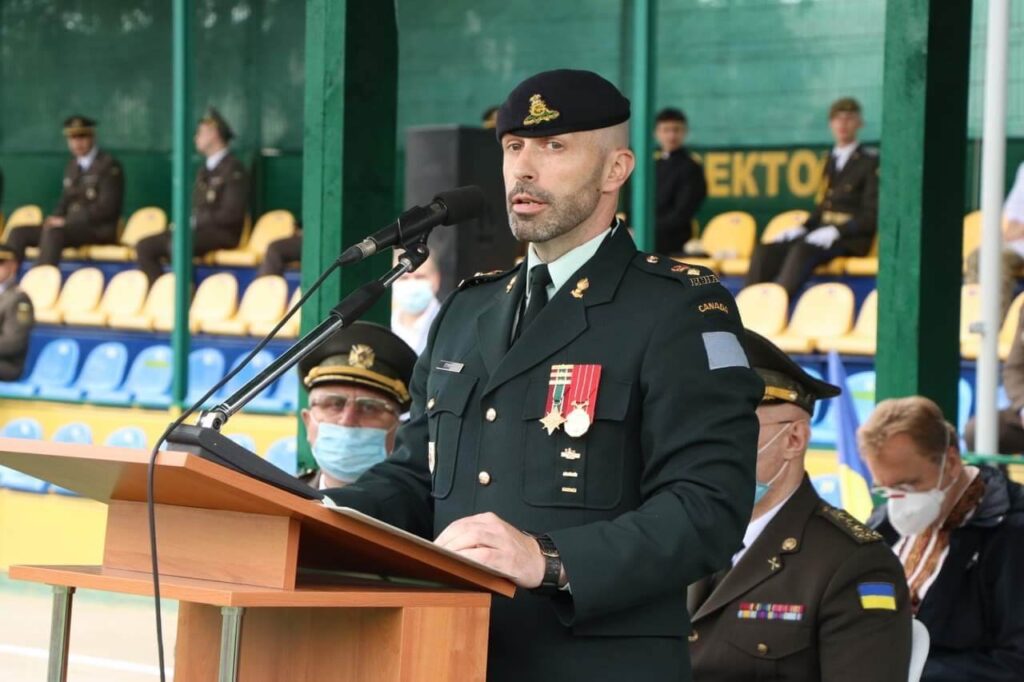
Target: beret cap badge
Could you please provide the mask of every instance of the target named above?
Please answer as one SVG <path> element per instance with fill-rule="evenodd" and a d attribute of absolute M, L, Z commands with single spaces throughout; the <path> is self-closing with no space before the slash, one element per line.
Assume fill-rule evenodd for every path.
<path fill-rule="evenodd" d="M 366 369 L 371 369 L 375 362 L 375 352 L 370 346 L 363 344 L 355 344 L 350 349 L 348 361 L 350 366 Z"/>
<path fill-rule="evenodd" d="M 549 108 L 540 94 L 535 94 L 530 97 L 529 113 L 523 121 L 523 125 L 528 126 L 536 125 L 555 120 L 560 116 L 560 112 Z"/>

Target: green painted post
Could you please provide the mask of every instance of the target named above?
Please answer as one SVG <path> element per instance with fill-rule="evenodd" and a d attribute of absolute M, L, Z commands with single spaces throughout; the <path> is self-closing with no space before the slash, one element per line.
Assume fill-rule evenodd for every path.
<path fill-rule="evenodd" d="M 396 118 L 397 98 L 397 28 L 394 3 L 333 0 L 307 0 L 305 117 L 303 163 L 303 227 L 302 284 L 304 291 L 343 250 L 394 219 Z M 315 326 L 344 295 L 390 268 L 390 252 L 344 269 L 338 277 L 331 277 L 307 303 L 301 313 L 303 333 Z M 384 324 L 389 323 L 389 301 L 383 300 L 364 319 Z M 299 428 L 304 463 L 310 463 L 300 419 Z"/>
<path fill-rule="evenodd" d="M 886 14 L 879 217 L 880 243 L 878 345 L 876 357 L 878 399 L 919 394 L 935 400 L 955 423 L 960 354 L 958 341 L 961 270 L 962 220 L 964 201 L 969 56 L 971 27 L 971 3 L 936 0 L 904 0 L 886 3 Z"/>
<path fill-rule="evenodd" d="M 633 0 L 633 35 L 631 121 L 631 141 L 637 156 L 637 164 L 631 179 L 631 205 L 633 214 L 629 217 L 639 249 L 649 251 L 653 249 L 655 217 L 654 204 L 654 160 L 652 151 L 653 111 L 654 93 L 656 78 L 656 51 L 654 22 L 656 11 L 656 0 Z"/>
<path fill-rule="evenodd" d="M 192 251 L 190 221 L 189 161 L 191 157 L 192 90 L 191 27 L 194 11 L 192 0 L 174 0 L 172 11 L 172 70 L 173 76 L 172 131 L 172 222 L 174 226 L 171 259 L 175 275 L 175 312 L 171 340 L 174 369 L 172 388 L 173 404 L 182 408 L 187 392 L 187 361 L 190 344 L 190 335 L 188 315 L 191 298 L 192 268 Z"/>

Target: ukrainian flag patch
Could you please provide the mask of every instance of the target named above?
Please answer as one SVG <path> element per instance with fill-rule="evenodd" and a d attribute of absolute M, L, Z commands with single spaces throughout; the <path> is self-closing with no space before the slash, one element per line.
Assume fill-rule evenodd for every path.
<path fill-rule="evenodd" d="M 893 583 L 879 582 L 869 582 L 865 583 L 859 583 L 857 588 L 863 610 L 888 610 L 893 611 L 897 610 L 895 595 L 895 587 Z"/>

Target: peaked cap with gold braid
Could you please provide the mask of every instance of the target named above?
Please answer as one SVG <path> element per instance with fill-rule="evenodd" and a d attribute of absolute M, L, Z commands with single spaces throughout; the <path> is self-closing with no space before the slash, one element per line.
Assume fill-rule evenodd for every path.
<path fill-rule="evenodd" d="M 840 388 L 812 376 L 769 340 L 753 331 L 745 330 L 743 345 L 751 368 L 755 370 L 765 383 L 765 391 L 761 403 L 766 404 L 785 402 L 792 403 L 813 414 L 815 401 L 834 397 L 842 393 Z"/>

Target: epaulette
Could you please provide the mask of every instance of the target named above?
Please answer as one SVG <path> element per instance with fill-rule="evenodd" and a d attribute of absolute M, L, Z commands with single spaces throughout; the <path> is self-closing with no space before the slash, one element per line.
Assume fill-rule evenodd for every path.
<path fill-rule="evenodd" d="M 874 530 L 857 520 L 844 510 L 823 502 L 815 512 L 828 520 L 851 537 L 860 545 L 883 540 L 883 536 Z"/>
<path fill-rule="evenodd" d="M 494 270 L 487 272 L 477 272 L 472 276 L 463 280 L 459 283 L 457 288 L 461 291 L 470 287 L 485 283 L 499 280 L 506 275 L 511 273 L 514 270 Z"/>
<path fill-rule="evenodd" d="M 693 287 L 719 283 L 719 278 L 711 269 L 704 267 L 677 261 L 671 258 L 653 254 L 638 253 L 633 262 L 642 270 L 678 281 L 688 286 Z"/>

